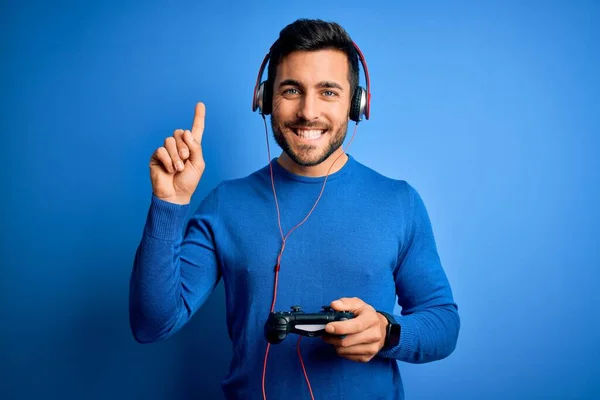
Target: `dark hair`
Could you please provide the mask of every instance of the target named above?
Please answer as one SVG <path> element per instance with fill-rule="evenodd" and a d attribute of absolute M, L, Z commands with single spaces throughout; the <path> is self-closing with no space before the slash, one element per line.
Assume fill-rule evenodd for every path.
<path fill-rule="evenodd" d="M 339 50 L 345 53 L 348 59 L 349 67 L 349 79 L 352 99 L 358 86 L 359 76 L 359 62 L 357 53 L 352 40 L 348 33 L 338 24 L 333 22 L 328 22 L 318 19 L 298 19 L 281 30 L 279 37 L 271 48 L 267 80 L 271 90 L 272 90 L 278 66 L 287 55 L 295 51 L 313 51 L 327 49 L 334 49 Z"/>

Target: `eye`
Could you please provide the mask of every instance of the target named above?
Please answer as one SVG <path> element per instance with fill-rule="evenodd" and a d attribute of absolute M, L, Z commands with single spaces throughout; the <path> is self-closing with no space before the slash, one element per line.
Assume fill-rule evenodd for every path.
<path fill-rule="evenodd" d="M 323 93 L 326 97 L 330 97 L 337 96 L 337 93 L 333 91 L 328 90 L 328 91 L 323 92 Z"/>
<path fill-rule="evenodd" d="M 300 92 L 295 88 L 288 88 L 290 89 L 285 89 L 283 92 L 284 95 L 292 95 L 297 94 Z"/>

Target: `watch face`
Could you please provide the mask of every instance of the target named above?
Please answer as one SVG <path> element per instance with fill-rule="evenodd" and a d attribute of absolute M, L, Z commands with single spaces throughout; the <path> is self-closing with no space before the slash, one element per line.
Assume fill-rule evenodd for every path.
<path fill-rule="evenodd" d="M 394 339 L 394 346 L 398 344 L 400 342 L 401 326 L 398 324 L 393 324 L 392 326 L 391 333 L 392 331 L 392 336 Z"/>
<path fill-rule="evenodd" d="M 388 327 L 388 331 L 387 329 L 388 336 L 386 339 L 386 348 L 390 348 L 394 347 L 398 345 L 400 341 L 400 333 L 401 329 L 399 324 L 389 324 Z"/>

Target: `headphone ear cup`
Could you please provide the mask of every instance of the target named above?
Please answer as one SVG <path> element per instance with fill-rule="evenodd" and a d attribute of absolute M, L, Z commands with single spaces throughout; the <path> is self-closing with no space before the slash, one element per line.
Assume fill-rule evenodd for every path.
<path fill-rule="evenodd" d="M 365 89 L 359 86 L 355 92 L 352 101 L 350 109 L 350 114 L 349 116 L 352 121 L 359 122 L 364 114 L 365 110 L 366 102 L 366 93 Z"/>
<path fill-rule="evenodd" d="M 271 86 L 267 81 L 263 81 L 259 86 L 258 90 L 256 91 L 253 106 L 253 111 L 258 110 L 260 114 L 267 115 L 271 113 L 272 96 L 270 88 Z"/>
<path fill-rule="evenodd" d="M 262 105 L 261 109 L 263 115 L 267 115 L 271 114 L 272 110 L 272 86 L 270 82 L 266 81 L 262 83 L 264 87 L 262 95 Z"/>

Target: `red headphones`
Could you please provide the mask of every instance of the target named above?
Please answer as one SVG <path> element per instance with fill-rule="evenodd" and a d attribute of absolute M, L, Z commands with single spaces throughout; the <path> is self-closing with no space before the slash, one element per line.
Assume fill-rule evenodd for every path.
<path fill-rule="evenodd" d="M 363 68 L 366 80 L 366 90 L 359 85 L 351 102 L 349 118 L 357 123 L 361 121 L 363 116 L 368 120 L 370 115 L 370 102 L 371 98 L 369 74 L 365 59 L 359 47 L 353 42 L 354 47 L 356 50 Z M 272 110 L 272 89 L 270 83 L 266 81 L 261 82 L 265 67 L 270 57 L 272 47 L 266 55 L 261 65 L 255 87 L 252 105 L 252 112 L 257 110 L 263 115 L 269 115 Z"/>

